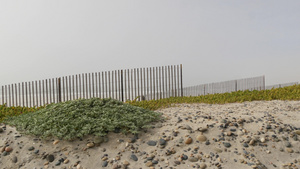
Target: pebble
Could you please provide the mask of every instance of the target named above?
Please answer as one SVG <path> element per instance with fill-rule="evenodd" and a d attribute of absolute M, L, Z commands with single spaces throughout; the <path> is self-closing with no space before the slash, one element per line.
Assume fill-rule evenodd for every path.
<path fill-rule="evenodd" d="M 59 140 L 55 140 L 53 143 L 53 145 L 55 145 L 59 143 L 60 141 Z"/>
<path fill-rule="evenodd" d="M 198 135 L 196 139 L 201 142 L 205 142 L 207 140 L 206 136 L 202 135 Z"/>
<path fill-rule="evenodd" d="M 32 145 L 31 147 L 28 148 L 29 151 L 31 151 L 35 149 Z"/>
<path fill-rule="evenodd" d="M 162 139 L 159 139 L 159 145 L 165 145 L 166 144 L 166 140 Z"/>
<path fill-rule="evenodd" d="M 107 167 L 108 163 L 108 161 L 103 161 L 102 163 L 102 167 Z"/>
<path fill-rule="evenodd" d="M 285 146 L 287 147 L 291 147 L 292 146 L 290 142 L 285 142 Z"/>
<path fill-rule="evenodd" d="M 292 148 L 286 148 L 286 151 L 289 153 L 293 153 L 294 152 Z"/>
<path fill-rule="evenodd" d="M 11 152 L 12 150 L 12 148 L 10 147 L 6 147 L 5 150 L 7 152 Z"/>
<path fill-rule="evenodd" d="M 47 156 L 47 160 L 50 162 L 53 162 L 54 160 L 54 155 L 51 154 Z"/>
<path fill-rule="evenodd" d="M 157 142 L 152 140 L 151 140 L 146 143 L 150 146 L 156 146 Z"/>
<path fill-rule="evenodd" d="M 148 163 L 147 161 L 145 165 L 148 167 L 152 166 L 154 164 L 150 161 L 148 161 Z"/>
<path fill-rule="evenodd" d="M 88 143 L 87 146 L 89 148 L 91 148 L 95 146 L 95 144 L 93 143 Z"/>
<path fill-rule="evenodd" d="M 199 159 L 195 157 L 190 157 L 188 160 L 191 162 L 197 162 Z"/>
<path fill-rule="evenodd" d="M 13 156 L 12 161 L 13 163 L 17 163 L 18 159 L 16 156 Z"/>
<path fill-rule="evenodd" d="M 193 140 L 191 137 L 188 137 L 185 142 L 185 144 L 191 144 Z"/>
<path fill-rule="evenodd" d="M 201 163 L 200 165 L 200 169 L 206 169 L 207 167 L 208 166 L 204 163 Z"/>
<path fill-rule="evenodd" d="M 296 130 L 295 133 L 298 135 L 300 135 L 300 130 Z"/>
<path fill-rule="evenodd" d="M 224 144 L 224 146 L 228 148 L 231 147 L 231 144 L 227 142 L 222 143 Z"/>
<path fill-rule="evenodd" d="M 130 157 L 130 159 L 135 160 L 133 161 L 138 161 L 138 159 L 136 155 L 132 154 Z"/>

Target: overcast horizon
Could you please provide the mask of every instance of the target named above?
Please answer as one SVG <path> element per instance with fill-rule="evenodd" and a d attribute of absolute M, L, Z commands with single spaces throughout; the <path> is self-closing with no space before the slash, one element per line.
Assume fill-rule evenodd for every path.
<path fill-rule="evenodd" d="M 153 0 L 134 1 L 130 0 L 121 1 L 71 0 L 64 0 L 40 1 L 36 0 L 16 1 L 0 1 L 0 53 L 1 59 L 0 74 L 1 78 L 0 86 L 16 83 L 33 81 L 78 74 L 116 70 L 183 64 L 183 79 L 184 86 L 189 86 L 265 75 L 267 85 L 279 84 L 300 81 L 300 33 L 300 1 L 294 0 L 285 1 L 273 0 L 253 0 L 239 1 L 235 0 L 219 1 L 182 1 L 167 0 L 163 1 Z"/>

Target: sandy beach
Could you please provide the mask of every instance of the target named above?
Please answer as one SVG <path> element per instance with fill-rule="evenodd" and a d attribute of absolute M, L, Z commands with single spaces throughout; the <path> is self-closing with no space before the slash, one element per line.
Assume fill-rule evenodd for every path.
<path fill-rule="evenodd" d="M 119 168 L 136 169 L 145 168 L 160 169 L 213 168 L 233 169 L 237 168 L 250 169 L 255 168 L 260 169 L 283 168 L 300 168 L 300 101 L 275 101 L 258 101 L 239 103 L 233 103 L 221 105 L 215 104 L 179 104 L 174 107 L 157 110 L 163 114 L 164 120 L 151 124 L 151 128 L 143 130 L 137 135 L 125 135 L 117 131 L 110 133 L 104 137 L 89 136 L 80 140 L 68 141 L 53 139 L 43 140 L 37 137 L 23 135 L 13 127 L 1 123 L 0 128 L 0 169 L 7 169 L 44 169 L 48 168 L 69 169 L 91 169 L 104 168 L 115 169 Z"/>

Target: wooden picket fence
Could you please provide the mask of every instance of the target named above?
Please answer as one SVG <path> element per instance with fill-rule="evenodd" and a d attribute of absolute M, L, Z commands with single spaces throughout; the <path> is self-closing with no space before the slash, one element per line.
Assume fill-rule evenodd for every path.
<path fill-rule="evenodd" d="M 98 72 L 94 73 L 85 73 L 74 75 L 55 78 L 7 85 L 2 86 L 2 105 L 13 106 L 37 107 L 52 103 L 64 102 L 69 100 L 73 100 L 83 98 L 87 99 L 95 97 L 100 98 L 113 98 L 124 102 L 127 100 L 152 100 L 173 97 L 183 96 L 182 65 L 163 66 L 157 67 L 139 68 L 119 70 Z"/>

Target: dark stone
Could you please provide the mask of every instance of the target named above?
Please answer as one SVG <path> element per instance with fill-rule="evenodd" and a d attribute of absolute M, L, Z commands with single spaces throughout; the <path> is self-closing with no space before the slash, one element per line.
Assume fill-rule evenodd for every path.
<path fill-rule="evenodd" d="M 35 150 L 34 153 L 37 154 L 39 153 L 39 150 Z"/>
<path fill-rule="evenodd" d="M 246 143 L 243 143 L 244 148 L 245 147 L 249 147 L 250 146 Z"/>
<path fill-rule="evenodd" d="M 107 161 L 103 161 L 102 166 L 103 167 L 107 167 L 108 163 Z"/>
<path fill-rule="evenodd" d="M 231 144 L 227 142 L 222 143 L 224 144 L 224 146 L 228 148 L 231 147 Z"/>
<path fill-rule="evenodd" d="M 31 151 L 35 149 L 32 145 L 31 147 L 28 148 L 29 151 Z"/>
<path fill-rule="evenodd" d="M 266 128 L 267 129 L 271 129 L 272 128 L 271 125 L 267 125 Z"/>
<path fill-rule="evenodd" d="M 184 154 L 183 154 L 181 158 L 183 160 L 187 160 L 188 158 L 188 156 Z"/>
<path fill-rule="evenodd" d="M 167 142 L 163 139 L 159 139 L 159 145 L 165 145 L 166 143 Z"/>
<path fill-rule="evenodd" d="M 55 166 L 59 166 L 61 163 L 62 162 L 58 161 L 55 163 Z"/>
<path fill-rule="evenodd" d="M 152 160 L 153 165 L 154 164 L 158 164 L 158 161 L 154 160 Z"/>
<path fill-rule="evenodd" d="M 51 154 L 47 156 L 47 160 L 50 162 L 53 162 L 54 160 L 54 155 Z"/>
<path fill-rule="evenodd" d="M 133 161 L 138 161 L 138 159 L 136 155 L 132 154 L 130 157 L 130 159 L 135 160 Z"/>
<path fill-rule="evenodd" d="M 231 128 L 230 130 L 231 132 L 235 132 L 237 130 L 235 128 Z"/>
<path fill-rule="evenodd" d="M 146 143 L 150 146 L 156 146 L 157 142 L 152 140 L 151 140 Z"/>

